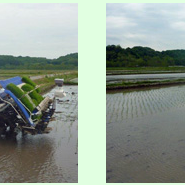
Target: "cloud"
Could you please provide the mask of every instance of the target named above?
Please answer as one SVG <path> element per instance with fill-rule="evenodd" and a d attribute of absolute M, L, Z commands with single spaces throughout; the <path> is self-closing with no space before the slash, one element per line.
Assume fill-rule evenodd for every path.
<path fill-rule="evenodd" d="M 130 26 L 128 27 L 136 26 L 137 24 L 133 22 L 132 21 L 132 20 L 125 17 L 119 17 L 109 16 L 108 18 L 107 16 L 106 22 L 107 20 L 106 24 L 107 22 L 107 28 L 119 28 L 127 26 L 127 27 Z"/>
<path fill-rule="evenodd" d="M 177 21 L 179 22 L 175 22 L 171 24 L 171 27 L 174 29 L 182 31 L 185 31 L 185 22 L 181 21 Z"/>
<path fill-rule="evenodd" d="M 107 36 L 107 44 L 118 44 L 124 47 L 132 47 L 138 45 L 151 47 L 157 50 L 162 50 L 178 48 L 181 49 L 185 49 L 185 43 L 181 41 L 185 38 L 184 32 L 185 28 L 185 14 L 184 10 L 185 8 L 185 4 L 181 3 L 138 3 L 125 3 L 119 4 L 115 3 L 107 4 L 107 30 L 106 28 Z"/>
<path fill-rule="evenodd" d="M 1 27 L 0 32 L 0 54 L 4 54 L 30 56 L 38 56 L 43 57 L 54 58 L 74 52 L 78 51 L 78 4 L 49 3 L 23 4 L 19 3 L 15 4 L 11 4 L 0 4 L 0 23 Z"/>

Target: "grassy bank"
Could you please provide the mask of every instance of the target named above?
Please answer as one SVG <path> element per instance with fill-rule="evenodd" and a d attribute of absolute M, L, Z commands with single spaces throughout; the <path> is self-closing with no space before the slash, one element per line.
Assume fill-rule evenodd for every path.
<path fill-rule="evenodd" d="M 40 87 L 41 91 L 41 94 L 48 92 L 48 91 L 54 87 L 55 87 L 55 81 L 54 83 L 55 78 L 60 78 L 64 79 L 64 85 L 77 85 L 79 84 L 75 82 L 71 82 L 71 80 L 78 77 L 78 72 L 76 71 L 71 72 L 71 71 L 68 73 L 64 74 L 60 74 L 50 77 L 46 75 L 43 78 L 35 80 L 33 81 L 37 84 L 42 86 Z"/>
<path fill-rule="evenodd" d="M 107 90 L 125 89 L 127 89 L 141 88 L 148 87 L 156 87 L 165 86 L 176 85 L 185 84 L 185 79 L 179 79 L 175 80 L 171 80 L 157 81 L 145 81 L 129 82 L 125 82 L 123 81 L 119 83 L 109 84 L 107 84 L 106 89 Z"/>
<path fill-rule="evenodd" d="M 177 67 L 173 66 L 175 67 L 136 67 L 132 68 L 134 67 L 128 68 L 118 68 L 120 67 L 114 68 L 107 68 L 106 71 L 107 75 L 120 75 L 137 74 L 153 74 L 158 73 L 156 74 L 171 73 L 185 73 L 185 67 Z"/>

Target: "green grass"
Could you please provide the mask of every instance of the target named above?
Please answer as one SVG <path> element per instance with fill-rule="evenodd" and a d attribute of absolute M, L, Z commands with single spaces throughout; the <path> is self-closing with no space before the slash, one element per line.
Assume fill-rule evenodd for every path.
<path fill-rule="evenodd" d="M 157 71 L 170 71 L 181 70 L 185 71 L 185 66 L 183 67 L 174 66 L 170 67 L 120 67 L 108 68 L 105 69 L 109 70 L 138 70 L 138 71 L 142 70 Z"/>
<path fill-rule="evenodd" d="M 34 81 L 35 83 L 39 85 L 41 84 L 50 83 L 54 83 L 54 80 L 57 78 L 63 78 L 64 80 L 65 85 L 67 83 L 71 83 L 70 80 L 78 77 L 78 72 L 72 72 L 68 74 L 62 74 L 56 75 L 52 77 L 48 77 L 47 74 L 45 78 L 42 78 Z M 74 83 L 72 84 L 76 84 L 78 83 Z"/>
<path fill-rule="evenodd" d="M 106 70 L 107 74 L 111 74 L 116 75 L 121 74 L 125 75 L 123 74 L 139 74 L 160 73 L 185 73 L 185 67 L 178 67 L 175 66 L 171 67 L 138 67 L 122 68 L 124 67 L 120 68 L 119 67 L 115 68 L 107 68 Z"/>
<path fill-rule="evenodd" d="M 63 78 L 64 80 L 64 84 L 72 85 L 76 85 L 79 84 L 75 82 L 71 82 L 71 80 L 78 77 L 78 72 L 76 71 L 72 72 L 68 73 L 70 74 L 65 74 L 57 75 L 53 77 L 47 77 L 47 76 L 43 78 L 35 80 L 34 82 L 39 85 L 41 85 L 40 90 L 41 88 L 41 92 L 42 94 L 46 92 L 55 86 L 55 84 L 54 80 L 57 78 Z"/>
<path fill-rule="evenodd" d="M 35 76 L 44 75 L 57 74 L 55 75 L 59 74 L 69 72 L 73 73 L 75 71 L 71 70 L 4 70 L 0 69 L 0 79 L 5 79 L 17 76 L 22 76 L 20 77 L 27 76 Z"/>
<path fill-rule="evenodd" d="M 160 83 L 157 81 L 145 81 L 131 82 L 126 82 L 122 81 L 124 82 L 109 84 L 107 84 L 107 87 L 111 87 L 122 86 L 126 86 L 124 87 L 128 86 L 137 85 L 149 84 Z"/>

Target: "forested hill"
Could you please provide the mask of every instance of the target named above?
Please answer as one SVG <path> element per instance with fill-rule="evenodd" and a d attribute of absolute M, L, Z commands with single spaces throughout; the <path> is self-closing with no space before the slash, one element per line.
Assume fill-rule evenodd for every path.
<path fill-rule="evenodd" d="M 106 61 L 107 67 L 144 67 L 149 66 L 156 67 L 177 66 L 185 66 L 185 50 L 168 50 L 160 52 L 155 50 L 148 47 L 144 47 L 138 46 L 131 48 L 127 48 L 125 49 L 120 46 L 110 45 L 109 44 L 106 48 Z"/>
<path fill-rule="evenodd" d="M 78 53 L 73 53 L 65 56 L 62 56 L 56 59 L 51 59 L 35 57 L 23 57 L 21 56 L 17 57 L 6 55 L 0 55 L 0 69 L 37 69 L 50 70 L 48 69 L 57 70 L 70 70 L 77 69 L 78 67 Z"/>

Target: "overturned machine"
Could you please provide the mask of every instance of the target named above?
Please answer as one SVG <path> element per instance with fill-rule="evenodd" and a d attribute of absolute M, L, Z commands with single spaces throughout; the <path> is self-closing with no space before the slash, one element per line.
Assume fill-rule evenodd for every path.
<path fill-rule="evenodd" d="M 46 132 L 49 123 L 55 111 L 56 107 L 56 98 L 59 94 L 62 98 L 65 93 L 59 92 L 52 98 L 48 97 L 50 96 L 43 97 L 39 94 L 41 89 L 31 80 L 27 77 L 20 78 L 22 77 L 17 76 L 13 78 L 5 80 L 1 80 L 0 83 L 1 87 L 0 92 L 0 136 L 5 135 L 16 135 L 20 130 L 24 135 L 24 133 L 37 134 Z"/>

